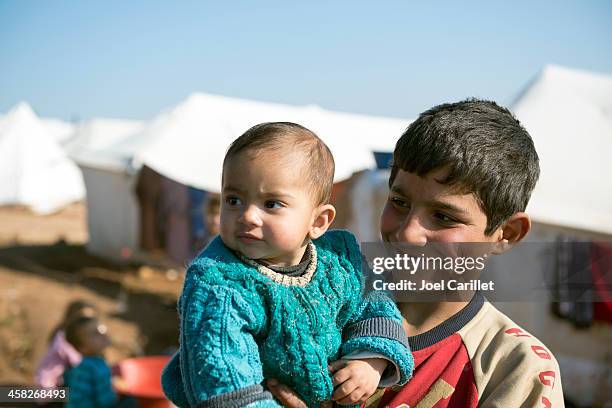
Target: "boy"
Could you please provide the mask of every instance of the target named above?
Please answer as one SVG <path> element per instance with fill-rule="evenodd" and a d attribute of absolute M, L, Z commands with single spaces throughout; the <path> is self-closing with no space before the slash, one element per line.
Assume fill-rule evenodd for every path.
<path fill-rule="evenodd" d="M 110 343 L 105 327 L 99 323 L 95 317 L 83 316 L 70 321 L 66 328 L 66 339 L 82 356 L 82 360 L 77 366 L 68 369 L 64 374 L 64 383 L 69 389 L 67 407 L 79 408 L 84 407 L 102 408 L 121 407 L 136 407 L 136 400 L 130 397 L 120 399 L 114 390 L 111 381 L 111 371 L 103 356 L 103 351 Z"/>
<path fill-rule="evenodd" d="M 264 378 L 276 377 L 294 387 L 311 407 L 331 398 L 345 405 L 366 400 L 380 384 L 403 383 L 410 377 L 412 362 L 400 316 L 393 302 L 383 296 L 362 298 L 363 285 L 359 247 L 353 236 L 343 231 L 326 232 L 335 215 L 335 208 L 329 204 L 334 172 L 333 157 L 325 144 L 308 129 L 293 123 L 265 123 L 253 127 L 231 144 L 223 163 L 220 235 L 193 262 L 189 268 L 179 306 L 181 317 L 181 343 L 179 352 L 164 371 L 162 382 L 167 396 L 178 406 L 230 406 L 275 407 L 279 406 L 260 385 Z M 333 380 L 328 371 L 328 363 L 339 357 L 347 358 L 332 364 Z"/>
<path fill-rule="evenodd" d="M 531 227 L 530 217 L 524 212 L 539 175 L 538 157 L 530 136 L 508 110 L 490 101 L 468 100 L 456 103 L 439 105 L 425 112 L 409 126 L 396 145 L 389 183 L 390 193 L 381 218 L 381 234 L 385 242 L 402 242 L 420 245 L 435 243 L 487 242 L 495 246 L 495 252 L 501 253 L 523 239 Z M 378 392 L 367 403 L 368 407 L 564 407 L 559 369 L 553 355 L 537 340 L 484 300 L 483 295 L 477 292 L 469 302 L 404 303 L 399 305 L 415 361 L 414 376 L 407 385 Z M 286 386 L 270 386 L 271 391 L 288 406 L 304 406 Z"/>

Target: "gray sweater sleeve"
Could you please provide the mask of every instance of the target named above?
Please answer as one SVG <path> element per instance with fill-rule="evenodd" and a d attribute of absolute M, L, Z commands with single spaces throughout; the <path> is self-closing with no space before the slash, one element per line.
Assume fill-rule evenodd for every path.
<path fill-rule="evenodd" d="M 280 406 L 275 401 L 269 391 L 265 391 L 262 385 L 257 384 L 239 390 L 226 393 L 215 396 L 199 404 L 197 408 L 240 408 L 257 402 L 268 403 L 266 404 L 257 404 L 257 406 L 278 407 Z"/>
<path fill-rule="evenodd" d="M 366 320 L 359 321 L 345 328 L 343 332 L 343 341 L 345 342 L 353 338 L 362 337 L 382 337 L 398 341 L 409 349 L 408 338 L 402 325 L 398 322 L 392 319 L 385 317 L 374 317 Z"/>

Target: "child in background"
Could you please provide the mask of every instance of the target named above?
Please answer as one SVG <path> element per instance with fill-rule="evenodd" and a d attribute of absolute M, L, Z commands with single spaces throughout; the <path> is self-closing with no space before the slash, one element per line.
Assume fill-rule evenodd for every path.
<path fill-rule="evenodd" d="M 220 198 L 219 194 L 210 193 L 207 201 L 206 206 L 205 223 L 207 231 L 207 245 L 215 236 L 219 234 L 220 230 Z"/>
<path fill-rule="evenodd" d="M 220 231 L 220 201 L 219 194 L 213 193 L 208 193 L 205 203 L 200 209 L 198 215 L 201 219 L 203 225 L 202 228 L 201 235 L 195 237 L 194 248 L 194 257 L 211 242 Z"/>
<path fill-rule="evenodd" d="M 97 311 L 93 305 L 87 302 L 80 300 L 70 302 L 66 310 L 62 321 L 52 332 L 50 337 L 49 346 L 46 353 L 41 360 L 35 374 L 35 383 L 42 387 L 53 389 L 62 386 L 64 370 L 68 366 L 75 366 L 80 363 L 82 356 L 65 338 L 65 328 L 70 321 L 76 318 L 83 317 L 93 317 L 97 315 Z"/>
<path fill-rule="evenodd" d="M 166 395 L 178 406 L 228 406 L 275 407 L 279 406 L 261 384 L 264 378 L 275 378 L 292 385 L 312 407 L 332 398 L 343 406 L 364 401 L 380 386 L 403 384 L 410 378 L 413 363 L 399 312 L 392 301 L 384 296 L 363 296 L 363 280 L 359 247 L 353 235 L 345 231 L 327 231 L 335 216 L 335 208 L 329 203 L 334 173 L 333 158 L 327 146 L 311 131 L 294 123 L 265 123 L 253 127 L 231 144 L 223 163 L 220 233 L 192 263 L 188 270 L 179 306 L 181 318 L 181 349 L 165 369 L 162 380 Z"/>
<path fill-rule="evenodd" d="M 66 328 L 66 339 L 82 356 L 81 362 L 72 368 L 68 368 L 64 374 L 64 385 L 69 388 L 67 408 L 77 408 L 86 407 L 98 408 L 125 407 L 136 407 L 136 400 L 132 398 L 120 398 L 113 388 L 111 378 L 111 370 L 103 356 L 104 349 L 111 343 L 106 333 L 106 327 L 100 324 L 96 318 L 90 317 L 79 317 L 69 322 Z"/>

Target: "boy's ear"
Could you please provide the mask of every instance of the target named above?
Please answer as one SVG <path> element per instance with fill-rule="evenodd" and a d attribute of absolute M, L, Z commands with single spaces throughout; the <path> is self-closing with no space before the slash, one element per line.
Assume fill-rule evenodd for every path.
<path fill-rule="evenodd" d="M 315 209 L 314 218 L 312 224 L 310 228 L 309 235 L 310 239 L 314 239 L 318 238 L 324 234 L 330 226 L 335 218 L 336 212 L 335 207 L 330 204 L 325 204 L 320 206 Z"/>
<path fill-rule="evenodd" d="M 500 254 L 505 252 L 511 248 L 515 244 L 519 242 L 527 235 L 531 228 L 531 221 L 529 215 L 523 212 L 518 212 L 509 218 L 500 229 L 500 237 L 496 244 L 495 250 L 492 253 Z"/>

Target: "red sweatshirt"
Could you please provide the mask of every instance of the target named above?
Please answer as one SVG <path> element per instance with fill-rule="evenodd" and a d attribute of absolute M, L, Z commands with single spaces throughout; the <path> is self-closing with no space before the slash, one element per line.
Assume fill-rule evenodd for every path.
<path fill-rule="evenodd" d="M 502 408 L 533 407 L 564 407 L 562 388 L 558 365 L 554 357 L 539 340 L 523 330 L 510 319 L 486 301 L 478 292 L 467 306 L 442 324 L 425 333 L 409 338 L 415 361 L 415 370 L 412 379 L 404 386 L 380 390 L 367 401 L 364 407 L 413 408 L 447 408 L 498 407 Z"/>

